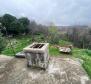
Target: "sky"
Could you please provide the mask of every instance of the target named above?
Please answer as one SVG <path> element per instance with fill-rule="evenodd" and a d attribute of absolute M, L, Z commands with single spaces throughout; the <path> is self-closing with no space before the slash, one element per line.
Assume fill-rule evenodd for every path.
<path fill-rule="evenodd" d="M 54 23 L 56 25 L 89 25 L 91 22 L 91 0 L 0 0 L 0 15 L 2 15 L 6 13 L 12 14 L 13 15 L 17 17 L 27 17 L 31 20 L 35 20 L 37 23 L 46 24 Z"/>

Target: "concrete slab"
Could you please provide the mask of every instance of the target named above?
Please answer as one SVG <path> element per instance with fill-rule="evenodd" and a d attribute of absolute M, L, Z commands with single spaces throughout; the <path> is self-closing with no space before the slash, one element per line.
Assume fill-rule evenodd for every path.
<path fill-rule="evenodd" d="M 0 73 L 0 80 L 2 80 L 0 83 L 1 84 L 91 84 L 91 80 L 88 77 L 88 76 L 82 67 L 80 63 L 80 62 L 77 61 L 77 60 L 69 58 L 61 58 L 53 57 L 50 59 L 50 63 L 48 69 L 46 71 L 42 70 L 39 68 L 35 69 L 37 68 L 29 68 L 26 66 L 27 62 L 27 60 L 25 59 L 20 59 L 16 58 L 12 61 L 14 62 L 10 61 L 10 63 L 6 66 L 10 69 L 6 69 L 8 70 L 4 72 L 6 76 L 4 76 L 5 78 L 3 78 L 2 73 Z M 10 67 L 11 65 L 12 67 L 12 68 Z M 6 79 L 4 80 L 2 79 Z"/>
<path fill-rule="evenodd" d="M 14 58 L 9 56 L 1 55 L 0 56 L 0 84 L 5 84 L 2 82 L 7 80 L 7 75 L 5 74 L 9 73 L 10 73 L 10 72 L 12 68 L 13 67 L 8 65 L 12 65 L 14 61 L 13 60 Z"/>
<path fill-rule="evenodd" d="M 16 55 L 16 57 L 25 58 L 25 54 L 22 50 L 21 52 L 16 53 L 15 57 Z"/>

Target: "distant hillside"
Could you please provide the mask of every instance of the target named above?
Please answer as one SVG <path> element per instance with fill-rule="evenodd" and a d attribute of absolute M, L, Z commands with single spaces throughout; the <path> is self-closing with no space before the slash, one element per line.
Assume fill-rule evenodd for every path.
<path fill-rule="evenodd" d="M 63 29 L 74 28 L 89 28 L 89 26 L 83 25 L 76 25 L 72 26 L 57 26 L 58 29 Z"/>
<path fill-rule="evenodd" d="M 57 26 L 58 30 L 63 33 L 66 33 L 68 31 L 72 31 L 73 28 L 75 28 L 79 30 L 80 31 L 86 31 L 91 27 L 87 26 L 83 25 L 84 26 L 77 25 L 73 25 L 75 26 Z"/>

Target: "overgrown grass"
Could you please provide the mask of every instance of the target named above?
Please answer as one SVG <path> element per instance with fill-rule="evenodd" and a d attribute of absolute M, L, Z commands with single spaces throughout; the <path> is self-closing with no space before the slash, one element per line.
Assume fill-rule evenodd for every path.
<path fill-rule="evenodd" d="M 58 48 L 55 47 L 51 45 L 49 47 L 49 52 L 51 56 L 59 56 L 60 54 Z"/>
<path fill-rule="evenodd" d="M 67 41 L 61 40 L 59 42 L 60 47 L 61 46 L 72 45 L 72 43 Z"/>
<path fill-rule="evenodd" d="M 11 47 L 10 43 L 7 38 L 8 43 L 5 49 L 4 50 L 3 52 L 2 50 L 2 54 L 9 55 L 10 56 L 14 56 L 14 53 L 15 52 L 16 53 L 21 51 L 21 50 L 32 42 L 31 40 L 31 36 L 19 36 L 21 37 L 11 38 L 10 40 L 12 45 L 13 45 L 14 52 L 13 52 L 12 48 Z"/>
<path fill-rule="evenodd" d="M 15 52 L 16 53 L 22 51 L 24 47 L 25 47 L 32 43 L 32 39 L 31 36 L 27 35 L 28 36 L 20 36 L 13 38 L 10 39 L 11 43 L 13 46 L 14 51 L 13 53 L 13 51 L 9 41 L 8 40 L 7 38 L 8 43 L 5 49 L 4 50 L 3 52 L 2 50 L 2 54 L 4 54 L 10 56 L 14 56 L 14 53 Z M 57 48 L 56 48 L 52 45 L 50 45 L 49 48 L 49 54 L 53 56 L 57 56 L 60 55 L 60 54 Z M 39 35 L 40 36 L 36 35 L 34 39 L 38 42 L 43 42 L 43 39 L 44 41 L 42 34 L 41 36 Z"/>
<path fill-rule="evenodd" d="M 13 46 L 14 51 L 13 53 L 12 47 L 11 47 L 9 42 L 8 44 L 4 50 L 3 52 L 2 50 L 2 54 L 4 54 L 10 56 L 14 56 L 14 52 L 16 53 L 22 51 L 24 47 L 25 47 L 32 43 L 31 37 L 29 36 L 20 36 L 22 37 L 18 37 L 10 39 L 11 42 Z M 52 56 L 56 56 L 60 55 L 60 54 L 57 48 L 56 48 L 52 45 L 50 45 L 49 48 L 49 54 Z M 35 37 L 36 39 L 38 38 L 36 37 Z M 38 40 L 39 42 L 39 39 Z M 8 41 L 8 40 L 7 39 L 7 41 Z"/>
<path fill-rule="evenodd" d="M 4 54 L 10 56 L 14 56 L 14 53 L 15 52 L 16 53 L 22 51 L 24 47 L 25 47 L 32 43 L 32 39 L 30 35 L 26 35 L 28 36 L 20 36 L 13 38 L 10 39 L 11 43 L 13 46 L 14 51 L 13 53 L 13 51 L 9 41 L 8 40 L 7 38 L 8 43 L 5 49 L 4 50 L 3 52 L 2 50 L 2 54 Z M 49 51 L 50 55 L 55 56 L 59 55 L 58 49 L 54 47 L 51 45 L 50 44 Z M 44 38 L 43 40 L 43 35 L 35 35 L 34 37 L 35 41 L 39 42 L 43 42 Z"/>
<path fill-rule="evenodd" d="M 73 51 L 73 55 L 71 55 L 77 58 L 79 58 L 83 60 L 83 66 L 90 78 L 91 78 L 91 54 L 90 56 L 91 51 L 86 49 L 82 49 L 74 48 Z"/>

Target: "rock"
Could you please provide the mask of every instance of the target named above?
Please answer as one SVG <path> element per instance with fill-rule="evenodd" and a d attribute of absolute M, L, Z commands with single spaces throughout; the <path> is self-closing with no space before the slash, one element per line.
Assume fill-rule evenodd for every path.
<path fill-rule="evenodd" d="M 65 53 L 71 53 L 72 49 L 71 51 L 71 48 L 67 47 L 59 47 L 59 51 Z"/>
<path fill-rule="evenodd" d="M 16 57 L 20 57 L 25 58 L 25 53 L 22 51 L 20 52 L 15 55 Z"/>

